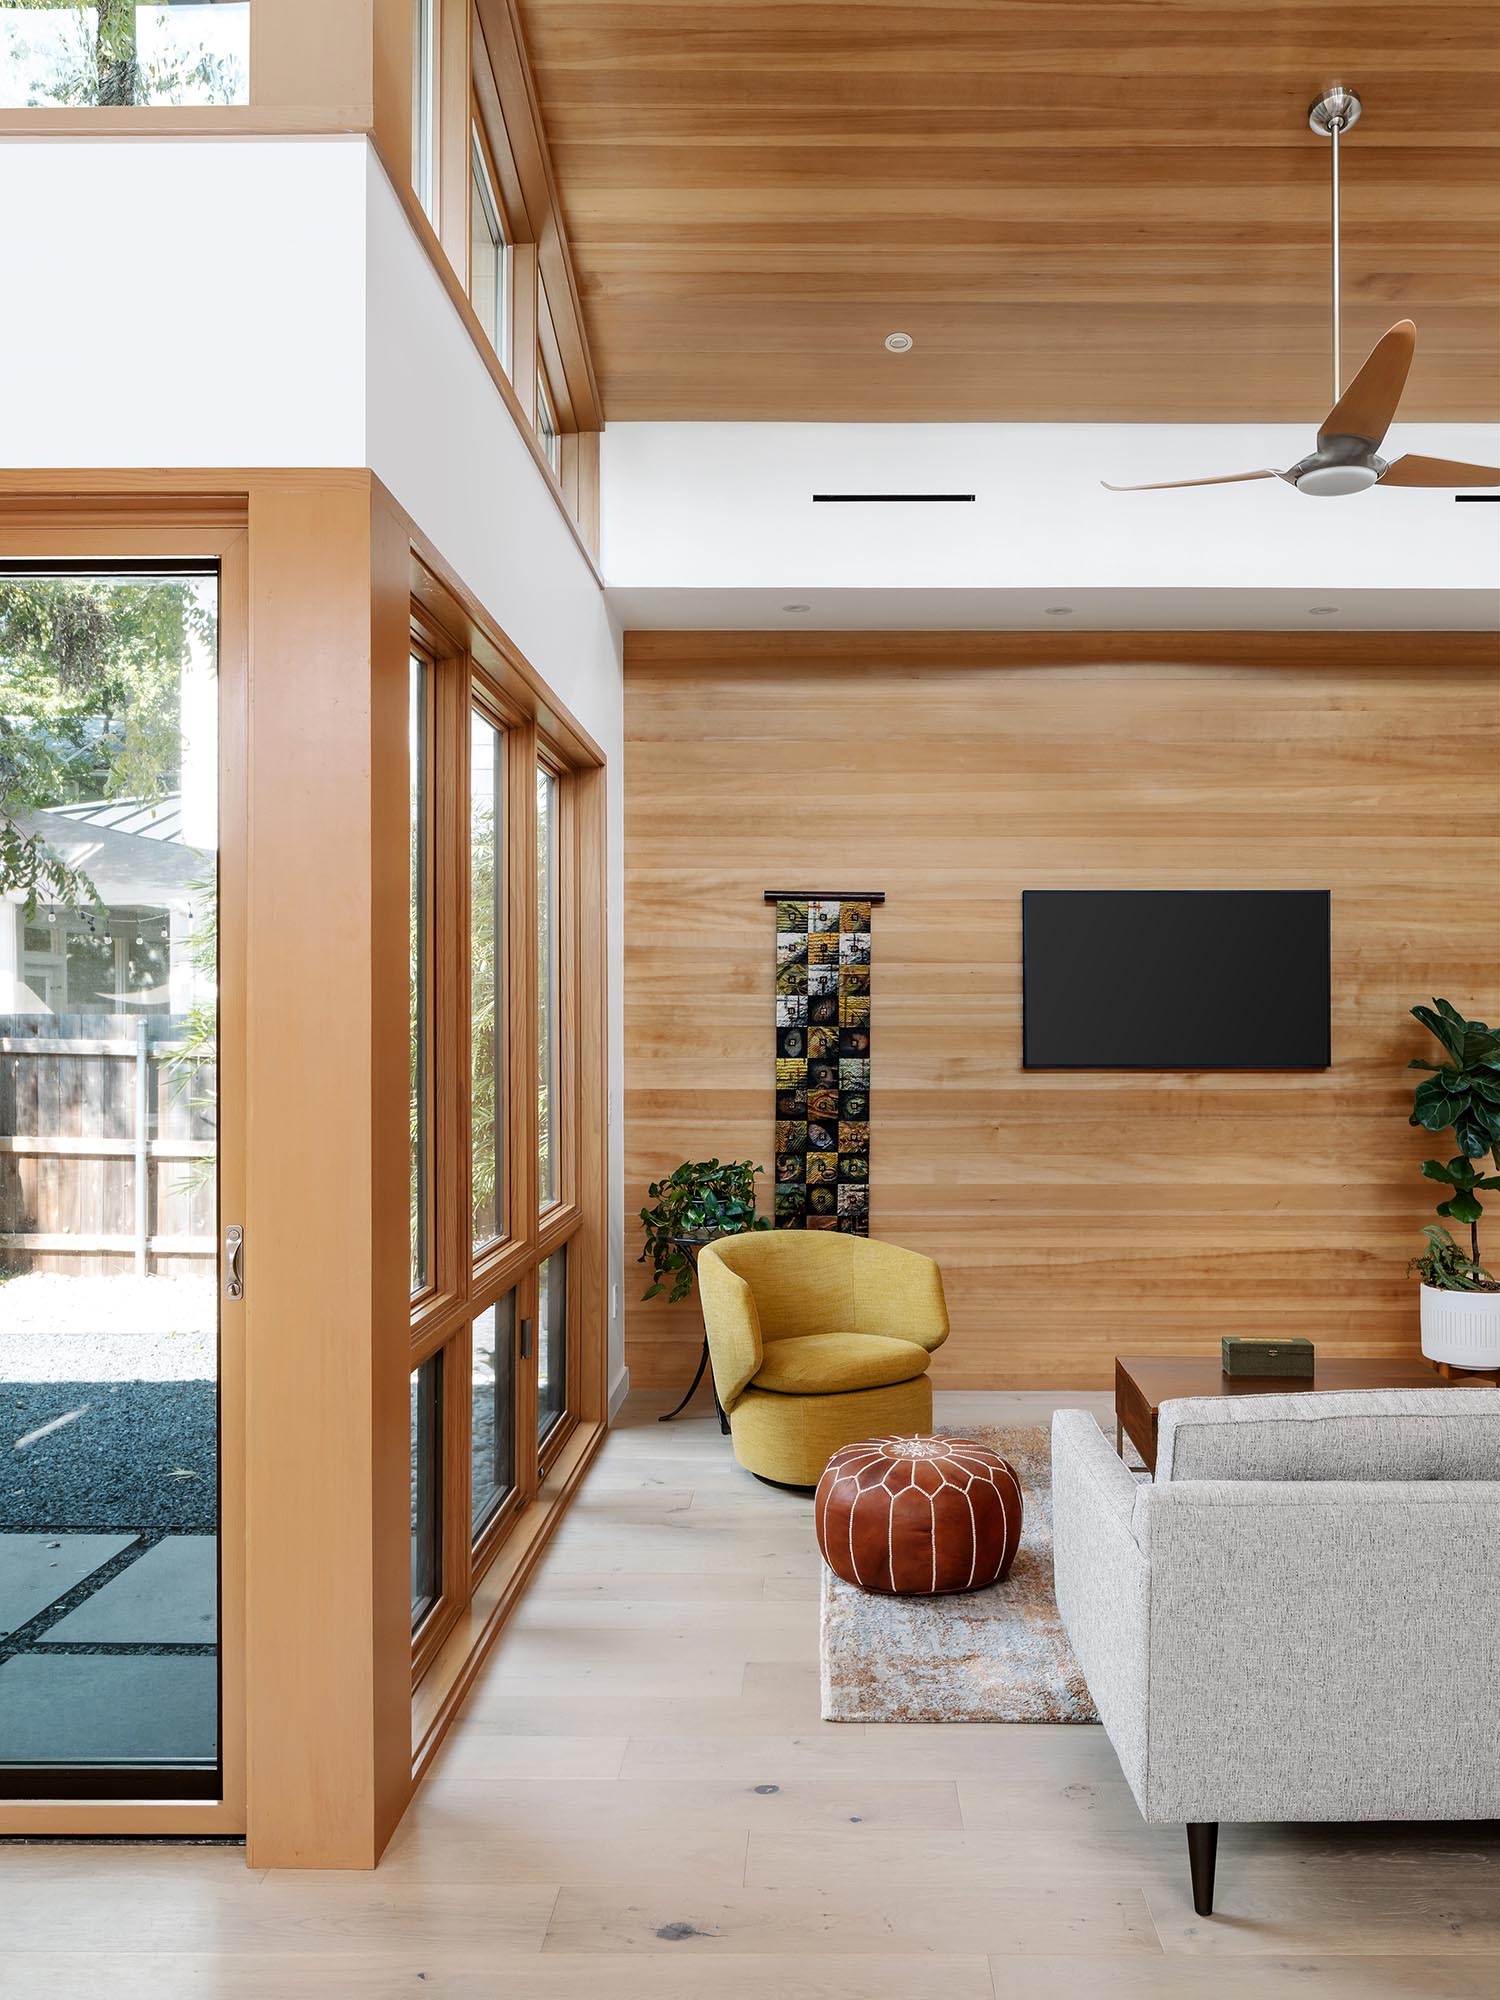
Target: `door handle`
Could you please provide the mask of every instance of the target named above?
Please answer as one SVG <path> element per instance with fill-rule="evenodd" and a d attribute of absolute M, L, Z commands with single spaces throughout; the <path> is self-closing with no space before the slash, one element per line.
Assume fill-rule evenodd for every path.
<path fill-rule="evenodd" d="M 528 1318 L 522 1318 L 519 1323 L 519 1355 L 522 1360 L 530 1359 L 532 1348 L 532 1321 Z"/>
<path fill-rule="evenodd" d="M 239 1224 L 226 1225 L 224 1236 L 224 1257 L 225 1261 L 224 1294 L 227 1300 L 237 1301 L 243 1299 L 244 1293 L 243 1264 L 243 1250 L 244 1232 Z"/>

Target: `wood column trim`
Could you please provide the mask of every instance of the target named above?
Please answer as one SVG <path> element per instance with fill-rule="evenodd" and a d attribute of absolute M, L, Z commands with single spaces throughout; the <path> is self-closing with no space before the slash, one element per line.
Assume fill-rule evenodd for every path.
<path fill-rule="evenodd" d="M 247 1029 L 250 1164 L 246 1246 L 247 1398 L 248 1863 L 252 1866 L 372 1867 L 409 1797 L 405 1461 L 406 1219 L 405 1139 L 407 828 L 388 802 L 404 793 L 407 725 L 406 541 L 399 520 L 375 510 L 368 480 L 356 488 L 253 492 L 250 501 L 251 684 L 248 770 L 251 968 Z M 340 1010 L 337 1036 L 304 1032 L 330 1001 Z"/>

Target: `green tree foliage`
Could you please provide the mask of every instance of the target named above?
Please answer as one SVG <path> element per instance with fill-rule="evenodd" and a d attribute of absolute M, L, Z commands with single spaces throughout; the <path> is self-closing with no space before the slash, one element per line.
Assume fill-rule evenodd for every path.
<path fill-rule="evenodd" d="M 246 65 L 236 54 L 219 54 L 207 45 L 173 47 L 153 60 L 143 54 L 139 44 L 136 0 L 12 0 L 8 0 L 8 11 L 67 16 L 67 30 L 60 50 L 51 35 L 30 42 L 17 35 L 18 22 L 7 23 L 19 55 L 30 58 L 38 67 L 31 80 L 32 101 L 85 106 L 116 107 L 153 104 L 234 103 L 246 101 Z"/>
<path fill-rule="evenodd" d="M 99 798 L 158 799 L 180 783 L 180 678 L 193 639 L 212 640 L 212 618 L 191 583 L 132 579 L 46 577 L 0 579 L 0 890 L 24 892 L 29 915 L 42 900 L 72 906 L 97 905 L 98 897 L 89 878 L 66 864 L 37 833 L 20 827 L 16 817 L 56 805 Z"/>
<path fill-rule="evenodd" d="M 170 1068 L 174 1089 L 217 1130 L 217 1041 L 218 1007 L 216 998 L 202 998 L 191 1007 L 184 1020 Z M 196 916 L 188 942 L 189 961 L 199 974 L 201 991 L 215 992 L 218 967 L 218 888 L 216 876 L 211 874 L 190 884 Z M 217 1166 L 216 1157 L 193 1161 L 182 1176 L 183 1185 L 193 1188 L 212 1185 Z"/>
<path fill-rule="evenodd" d="M 474 1241 L 482 1242 L 501 1234 L 497 1148 L 497 1093 L 502 1065 L 496 1005 L 498 974 L 496 847 L 493 804 L 472 807 L 471 846 L 470 942 L 472 1197 Z"/>

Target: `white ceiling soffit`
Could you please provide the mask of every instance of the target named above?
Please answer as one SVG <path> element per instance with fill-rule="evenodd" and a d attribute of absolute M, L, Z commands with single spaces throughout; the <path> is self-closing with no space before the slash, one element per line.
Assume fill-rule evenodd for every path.
<path fill-rule="evenodd" d="M 1303 629 L 1308 623 L 1359 629 L 1485 630 L 1500 627 L 1500 502 L 1439 491 L 1388 490 L 1317 500 L 1276 479 L 1198 490 L 1121 494 L 1104 491 L 1100 478 L 1148 480 L 1294 463 L 1313 433 L 1286 426 L 816 425 L 692 423 L 611 425 L 602 438 L 603 565 L 612 610 L 626 629 Z M 1500 461 L 1500 437 L 1491 426 L 1397 425 L 1384 448 L 1492 463 Z M 970 500 L 818 501 L 815 494 L 973 495 Z"/>
<path fill-rule="evenodd" d="M 605 594 L 622 630 L 1106 631 L 1363 630 L 1500 631 L 1500 591 L 1479 589 L 1365 589 L 1321 595 L 1306 590 L 1119 588 L 1067 592 L 990 588 L 747 588 L 610 586 Z M 806 612 L 788 612 L 790 603 L 806 604 Z"/>

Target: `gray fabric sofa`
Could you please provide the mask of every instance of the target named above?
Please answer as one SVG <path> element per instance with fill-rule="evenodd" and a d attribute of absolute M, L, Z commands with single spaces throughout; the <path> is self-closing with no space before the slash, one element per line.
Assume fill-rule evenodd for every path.
<path fill-rule="evenodd" d="M 1161 1406 L 1156 1482 L 1139 1483 L 1087 1412 L 1057 1411 L 1052 1432 L 1056 1592 L 1061 1617 L 1121 1766 L 1146 1821 L 1186 1823 L 1196 1909 L 1210 1913 L 1219 1822 L 1500 1817 L 1500 1734 L 1494 1723 L 1500 1683 L 1500 1389 L 1458 1387 L 1411 1391 L 1285 1394 L 1185 1400 Z"/>

